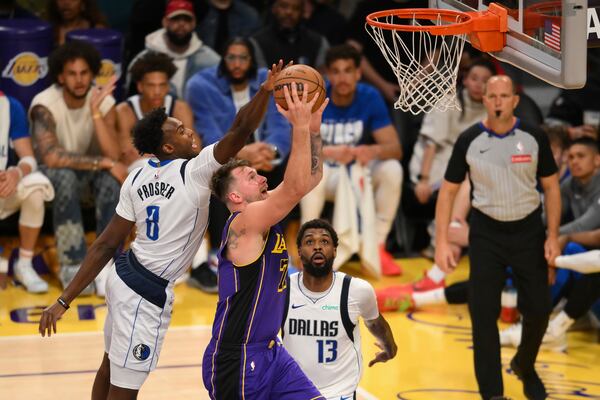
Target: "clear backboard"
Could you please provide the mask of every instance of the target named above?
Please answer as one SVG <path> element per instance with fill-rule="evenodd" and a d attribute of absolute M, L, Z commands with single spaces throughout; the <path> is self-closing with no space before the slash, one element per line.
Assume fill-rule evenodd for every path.
<path fill-rule="evenodd" d="M 506 46 L 502 51 L 490 53 L 494 57 L 517 67 L 555 86 L 567 89 L 581 88 L 585 84 L 587 72 L 586 67 L 588 29 L 587 0 L 499 0 L 494 2 L 507 9 L 509 31 L 506 38 Z M 491 0 L 429 0 L 429 7 L 462 11 L 486 11 Z"/>

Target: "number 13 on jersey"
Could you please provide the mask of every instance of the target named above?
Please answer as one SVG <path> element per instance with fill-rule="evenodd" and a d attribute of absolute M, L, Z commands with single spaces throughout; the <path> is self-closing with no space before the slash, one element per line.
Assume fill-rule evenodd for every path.
<path fill-rule="evenodd" d="M 318 363 L 327 363 L 334 362 L 337 358 L 337 340 L 317 340 L 318 350 Z"/>

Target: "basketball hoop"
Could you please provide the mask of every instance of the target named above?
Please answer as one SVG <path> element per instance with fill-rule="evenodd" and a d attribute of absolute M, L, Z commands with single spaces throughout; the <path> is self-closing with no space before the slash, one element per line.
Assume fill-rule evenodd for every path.
<path fill-rule="evenodd" d="M 505 46 L 507 27 L 507 10 L 491 2 L 487 12 L 464 12 L 440 9 L 403 9 L 379 11 L 366 16 L 366 30 L 378 46 L 397 78 L 400 89 L 399 97 L 393 107 L 415 114 L 435 110 L 444 111 L 451 108 L 461 109 L 456 97 L 458 69 L 467 34 L 472 45 L 482 51 L 489 52 L 500 51 Z"/>

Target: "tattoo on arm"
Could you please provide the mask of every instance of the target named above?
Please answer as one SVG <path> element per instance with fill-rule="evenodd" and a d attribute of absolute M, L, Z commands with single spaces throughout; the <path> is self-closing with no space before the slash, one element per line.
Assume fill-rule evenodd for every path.
<path fill-rule="evenodd" d="M 66 167 L 83 170 L 92 170 L 97 166 L 102 157 L 97 157 L 78 154 L 67 151 L 59 144 L 56 132 L 56 123 L 51 113 L 46 107 L 38 105 L 34 107 L 31 112 L 33 137 L 35 142 L 35 149 L 38 159 L 44 162 L 51 155 L 55 160 L 50 167 L 62 168 Z"/>
<path fill-rule="evenodd" d="M 315 135 L 311 134 L 311 139 L 310 143 L 311 147 L 311 175 L 315 175 L 317 172 L 322 171 L 322 140 L 321 136 L 317 134 Z"/>
<path fill-rule="evenodd" d="M 395 343 L 391 329 L 389 325 L 385 319 L 380 315 L 377 319 L 370 321 L 365 321 L 367 327 L 371 334 L 377 338 L 378 340 L 384 347 L 387 352 L 395 354 Z"/>
<path fill-rule="evenodd" d="M 239 232 L 236 231 L 230 227 L 228 241 L 227 240 L 227 245 L 229 249 L 236 249 L 239 245 L 239 238 L 245 234 L 247 230 L 243 229 Z"/>

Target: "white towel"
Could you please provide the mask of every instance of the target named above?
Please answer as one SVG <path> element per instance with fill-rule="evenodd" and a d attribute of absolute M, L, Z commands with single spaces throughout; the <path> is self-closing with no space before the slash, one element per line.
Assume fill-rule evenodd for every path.
<path fill-rule="evenodd" d="M 339 175 L 336 190 L 333 219 L 333 226 L 338 235 L 339 241 L 336 258 L 333 267 L 336 271 L 354 254 L 358 253 L 362 264 L 371 275 L 378 278 L 381 276 L 381 270 L 375 228 L 375 210 L 372 183 L 368 169 L 354 163 L 351 167 L 339 166 Z"/>
<path fill-rule="evenodd" d="M 25 176 L 19 183 L 17 187 L 17 194 L 22 198 L 27 197 L 32 191 L 42 189 L 44 196 L 44 201 L 48 202 L 54 199 L 55 193 L 52 185 L 48 178 L 45 175 L 38 171 L 36 171 Z"/>
<path fill-rule="evenodd" d="M 10 119 L 10 104 L 8 98 L 0 92 L 0 171 L 5 171 L 7 166 L 8 160 L 9 141 Z"/>
<path fill-rule="evenodd" d="M 47 177 L 40 172 L 36 171 L 27 175 L 18 183 L 15 194 L 8 198 L 0 198 L 0 220 L 6 218 L 19 210 L 21 204 L 20 200 L 24 199 L 35 190 L 42 190 L 44 198 L 44 201 L 50 201 L 54 199 L 55 192 L 51 183 Z"/>

